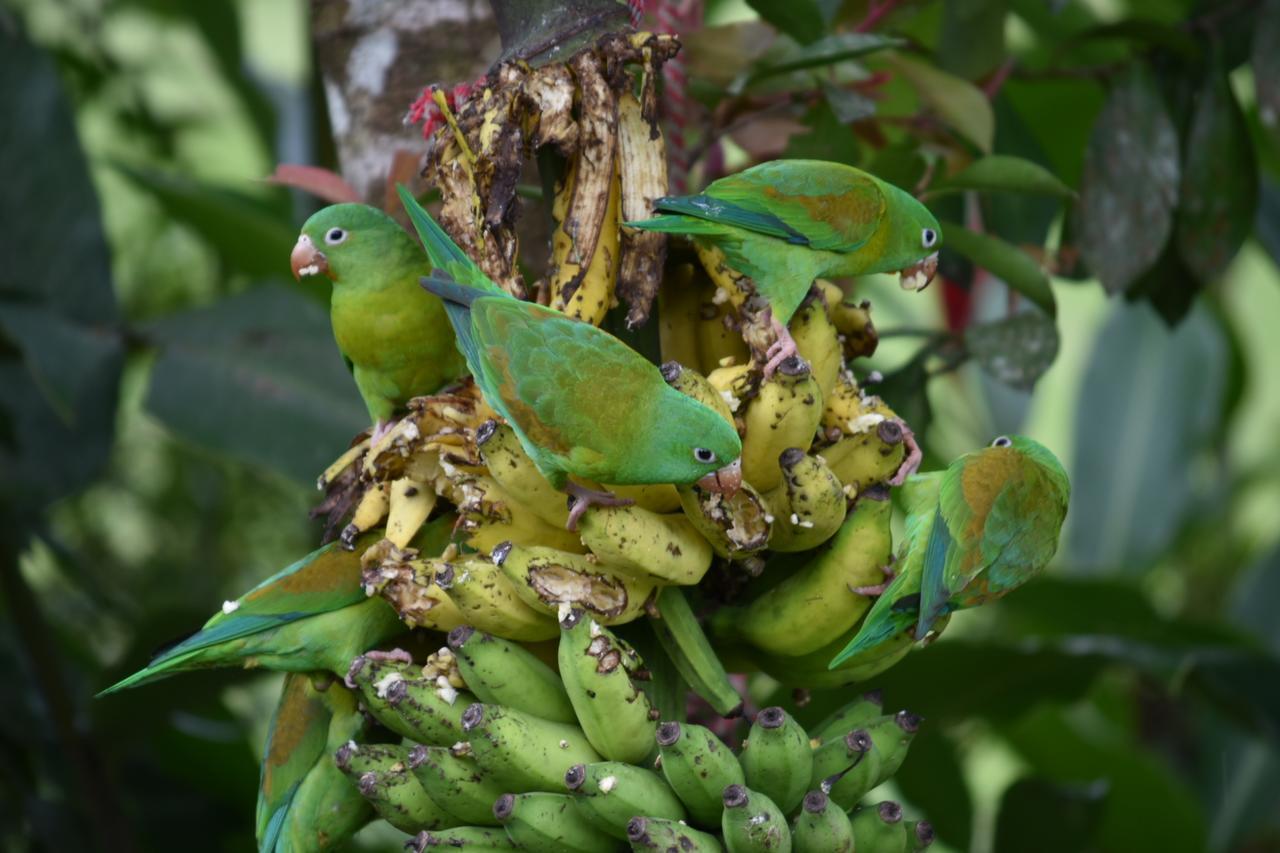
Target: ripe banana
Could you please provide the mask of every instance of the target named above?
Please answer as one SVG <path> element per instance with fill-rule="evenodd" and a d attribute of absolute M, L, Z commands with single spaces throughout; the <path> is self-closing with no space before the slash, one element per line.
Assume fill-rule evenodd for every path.
<path fill-rule="evenodd" d="M 566 723 L 576 722 L 573 709 L 559 675 L 534 655 L 518 644 L 475 629 L 470 626 L 461 626 L 448 634 L 449 646 L 456 656 L 458 667 L 468 687 L 482 702 L 509 706 L 549 720 Z"/>
<path fill-rule="evenodd" d="M 382 595 L 396 610 L 403 622 L 410 628 L 422 627 L 442 631 L 448 631 L 465 623 L 464 615 L 435 581 L 435 569 L 425 561 L 416 559 L 395 559 L 398 555 L 392 554 L 387 558 L 364 569 L 363 580 L 366 593 Z"/>
<path fill-rule="evenodd" d="M 722 415 L 729 424 L 734 424 L 733 412 L 721 391 L 710 383 L 709 379 L 692 368 L 687 367 L 678 361 L 669 360 L 662 365 L 661 372 L 664 379 L 670 386 Z"/>
<path fill-rule="evenodd" d="M 774 517 L 768 548 L 774 551 L 787 552 L 805 551 L 817 547 L 834 535 L 845 519 L 847 502 L 842 484 L 820 457 L 806 454 L 798 448 L 789 448 L 780 454 L 779 463 L 784 482 L 764 496 Z"/>
<path fill-rule="evenodd" d="M 431 680 L 417 677 L 418 671 L 411 663 L 365 654 L 354 659 L 346 683 L 361 692 L 365 708 L 385 727 L 402 736 L 423 744 L 446 745 L 454 743 L 461 738 L 461 713 L 475 697 L 454 687 L 444 676 Z"/>
<path fill-rule="evenodd" d="M 484 422 L 477 432 L 476 438 L 480 453 L 490 475 L 507 495 L 518 501 L 531 512 L 549 524 L 563 529 L 568 519 L 566 495 L 555 489 L 543 476 L 525 450 L 511 427 L 496 420 Z"/>
<path fill-rule="evenodd" d="M 827 795 L 820 790 L 813 790 L 804 796 L 802 808 L 792 827 L 792 853 L 854 853 L 854 837 L 850 819 L 844 810 L 831 804 Z"/>
<path fill-rule="evenodd" d="M 339 537 L 346 550 L 352 550 L 356 539 L 362 534 L 376 526 L 381 522 L 388 512 L 390 500 L 390 483 L 375 483 L 369 485 L 357 504 L 351 520 L 342 530 Z"/>
<path fill-rule="evenodd" d="M 649 623 L 658 639 L 660 644 L 686 684 L 710 704 L 715 711 L 725 717 L 735 717 L 741 714 L 743 702 L 711 645 L 690 606 L 683 590 L 671 586 L 660 592 L 656 601 L 658 613 Z"/>
<path fill-rule="evenodd" d="M 602 832 L 577 812 L 573 797 L 565 794 L 542 792 L 531 792 L 518 794 L 505 793 L 493 804 L 493 814 L 519 849 L 533 853 L 603 853 L 621 848 L 621 843 Z"/>
<path fill-rule="evenodd" d="M 583 610 L 570 610 L 562 619 L 558 658 L 560 675 L 579 722 L 591 745 L 608 760 L 640 764 L 652 753 L 657 714 L 645 693 L 632 680 L 641 672 L 642 662 L 632 647 L 592 619 Z"/>
<path fill-rule="evenodd" d="M 795 657 L 808 654 L 831 643 L 857 625 L 871 605 L 871 599 L 852 591 L 857 587 L 883 582 L 882 567 L 888 564 L 891 550 L 890 522 L 892 507 L 887 491 L 883 494 L 867 494 L 858 499 L 829 546 L 798 570 L 743 608 L 723 608 L 716 616 L 715 626 L 722 637 L 741 637 L 769 655 Z"/>
<path fill-rule="evenodd" d="M 462 717 L 463 739 L 468 741 L 475 761 L 510 791 L 562 791 L 564 774 L 574 764 L 602 761 L 579 727 L 550 721 L 503 706 L 474 703 L 467 708 Z"/>
<path fill-rule="evenodd" d="M 600 762 L 588 765 L 574 765 L 565 773 L 565 785 L 574 796 L 578 811 L 598 829 L 620 840 L 626 840 L 629 820 L 638 814 L 676 821 L 683 820 L 686 815 L 684 807 L 664 779 L 653 771 L 631 764 L 620 762 Z"/>
<path fill-rule="evenodd" d="M 718 555 L 728 559 L 741 560 L 761 551 L 768 545 L 772 517 L 761 495 L 745 481 L 738 492 L 731 497 L 726 497 L 721 493 L 707 491 L 695 485 L 683 486 L 678 489 L 685 515 Z"/>
<path fill-rule="evenodd" d="M 856 729 L 846 733 L 843 737 L 826 742 L 813 751 L 813 769 L 809 787 L 819 789 L 841 808 L 847 810 L 857 804 L 875 785 L 880 772 L 881 757 L 867 729 Z"/>
<path fill-rule="evenodd" d="M 452 563 L 436 560 L 428 562 L 435 566 L 435 580 L 457 606 L 470 625 L 493 634 L 517 641 L 539 641 L 556 636 L 558 630 L 554 620 L 528 606 L 519 596 L 513 584 L 498 566 L 486 559 L 473 557 L 465 560 Z"/>
<path fill-rule="evenodd" d="M 421 786 L 435 803 L 464 823 L 480 826 L 497 826 L 492 813 L 493 802 L 507 789 L 471 758 L 464 747 L 429 746 L 417 745 L 410 750 L 407 759 L 407 766 Z"/>
<path fill-rule="evenodd" d="M 359 440 L 355 442 L 326 468 L 317 481 L 316 488 L 320 491 L 326 491 L 329 485 L 335 482 L 350 468 L 356 465 L 360 458 L 369 448 L 369 436 L 364 436 Z"/>
<path fill-rule="evenodd" d="M 670 484 L 645 484 L 635 485 L 607 484 L 602 487 L 620 498 L 633 501 L 636 507 L 656 513 L 678 512 L 680 508 L 679 496 L 674 486 Z"/>
<path fill-rule="evenodd" d="M 493 478 L 480 476 L 464 480 L 458 485 L 463 500 L 458 507 L 460 519 L 459 528 L 469 546 L 482 553 L 488 553 L 501 542 L 510 541 L 522 544 L 541 544 L 577 553 L 585 551 L 579 538 L 562 525 L 558 526 L 546 522 L 527 505 L 505 492 Z"/>
<path fill-rule="evenodd" d="M 623 92 L 618 99 L 618 158 L 621 183 L 621 221 L 638 221 L 651 217 L 654 199 L 667 195 L 668 182 L 665 146 L 656 113 L 656 98 L 647 90 L 645 108 L 631 92 Z M 630 329 L 646 323 L 653 300 L 659 291 L 666 254 L 666 234 L 628 227 L 622 230 L 620 251 L 621 257 L 617 283 L 617 294 L 628 307 L 626 323 Z M 645 86 L 653 88 L 654 80 L 646 77 Z"/>
<path fill-rule="evenodd" d="M 723 792 L 723 809 L 721 826 L 725 844 L 730 853 L 790 853 L 792 847 L 790 835 L 785 817 L 777 805 L 763 793 L 735 784 L 725 788 Z"/>
<path fill-rule="evenodd" d="M 743 419 L 747 406 L 757 395 L 760 382 L 760 374 L 751 362 L 714 367 L 706 376 L 707 382 L 719 393 L 733 416 L 741 434 L 743 429 Z"/>
<path fill-rule="evenodd" d="M 832 738 L 840 737 L 855 728 L 864 727 L 882 715 L 883 703 L 882 693 L 877 689 L 865 693 L 835 711 L 811 729 L 811 737 L 818 742 L 824 742 Z"/>
<path fill-rule="evenodd" d="M 334 758 L 336 764 L 356 786 L 378 815 L 397 829 L 410 834 L 426 829 L 440 829 L 458 825 L 458 818 L 441 808 L 430 798 L 407 768 L 409 747 L 387 744 L 357 744 L 352 741 L 339 748 Z"/>
<path fill-rule="evenodd" d="M 695 248 L 703 269 L 717 290 L 716 297 L 718 303 L 727 303 L 735 312 L 740 311 L 755 292 L 755 287 L 750 278 L 729 266 L 726 257 L 718 247 L 696 243 Z"/>
<path fill-rule="evenodd" d="M 447 850 L 458 848 L 471 853 L 503 853 L 520 849 L 510 839 L 505 830 L 479 826 L 460 826 L 448 829 L 435 831 L 423 831 L 405 845 L 406 849 L 410 850 L 414 853 L 429 853 L 434 849 Z"/>
<path fill-rule="evenodd" d="M 872 853 L 905 853 L 909 848 L 901 807 L 893 801 L 885 801 L 876 805 L 864 806 L 851 815 L 851 824 L 854 833 L 856 850 Z"/>
<path fill-rule="evenodd" d="M 799 805 L 809 787 L 813 766 L 813 750 L 805 730 L 781 707 L 773 706 L 759 711 L 738 756 L 748 788 L 768 796 L 784 814 L 791 814 Z"/>
<path fill-rule="evenodd" d="M 637 579 L 673 584 L 690 585 L 698 583 L 709 569 L 712 558 L 711 546 L 683 514 L 662 515 L 634 506 L 605 507 L 599 506 L 588 510 L 579 521 L 579 531 L 583 542 L 601 561 L 627 572 Z"/>
<path fill-rule="evenodd" d="M 662 773 L 688 811 L 693 822 L 708 828 L 719 828 L 723 809 L 722 794 L 727 786 L 744 784 L 745 777 L 740 763 L 726 745 L 711 730 L 699 725 L 670 721 L 659 724 L 656 734 Z"/>
<path fill-rule="evenodd" d="M 813 295 L 803 303 L 793 316 L 788 327 L 801 357 L 810 363 L 812 373 L 824 399 L 831 393 L 838 375 L 843 367 L 843 355 L 837 331 L 831 321 L 823 299 Z"/>
<path fill-rule="evenodd" d="M 847 496 L 854 497 L 860 491 L 891 480 L 899 470 L 907 454 L 906 434 L 902 422 L 877 396 L 863 394 L 849 372 L 843 372 L 838 380 L 822 418 L 822 441 L 816 449 L 845 487 Z"/>
<path fill-rule="evenodd" d="M 429 483 L 405 477 L 391 483 L 385 536 L 398 548 L 407 547 L 436 505 L 437 495 Z"/>
<path fill-rule="evenodd" d="M 584 610 L 601 624 L 614 625 L 633 621 L 642 615 L 656 588 L 653 580 L 641 581 L 588 557 L 539 546 L 519 546 L 503 543 L 494 549 L 492 557 L 512 584 L 517 594 L 531 609 L 555 617 L 562 606 L 567 605 Z"/>
<path fill-rule="evenodd" d="M 873 355 L 878 345 L 878 333 L 871 318 L 871 303 L 865 300 L 856 304 L 840 300 L 830 303 L 829 309 L 832 322 L 840 335 L 844 357 L 849 360 Z"/>
<path fill-rule="evenodd" d="M 660 352 L 664 362 L 674 361 L 680 364 L 696 367 L 701 365 L 698 343 L 697 327 L 701 305 L 699 290 L 695 283 L 697 271 L 692 263 L 668 264 L 664 285 L 658 291 Z"/>
<path fill-rule="evenodd" d="M 664 853 L 722 853 L 723 848 L 716 836 L 691 828 L 682 822 L 654 817 L 634 817 L 627 823 L 627 837 L 633 851 L 660 851 Z"/>
<path fill-rule="evenodd" d="M 757 396 L 747 407 L 743 417 L 745 426 L 742 451 L 742 477 L 760 491 L 770 491 L 780 483 L 782 476 L 778 461 L 781 452 L 794 446 L 806 451 L 812 443 L 824 409 L 822 392 L 806 361 L 794 356 L 783 361 L 770 379 L 761 383 Z"/>

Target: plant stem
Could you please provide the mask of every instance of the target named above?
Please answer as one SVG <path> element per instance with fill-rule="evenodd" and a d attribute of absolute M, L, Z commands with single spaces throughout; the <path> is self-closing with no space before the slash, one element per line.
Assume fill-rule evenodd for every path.
<path fill-rule="evenodd" d="M 490 0 L 503 48 L 500 60 L 520 59 L 535 65 L 566 58 L 604 34 L 629 28 L 629 18 L 626 6 L 613 0 Z"/>

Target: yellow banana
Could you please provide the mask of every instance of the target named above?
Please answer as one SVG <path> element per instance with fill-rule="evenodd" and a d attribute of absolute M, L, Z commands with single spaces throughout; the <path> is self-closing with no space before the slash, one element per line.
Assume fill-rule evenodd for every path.
<path fill-rule="evenodd" d="M 378 525 L 386 515 L 389 508 L 390 498 L 390 483 L 373 483 L 368 486 L 357 504 L 351 520 L 341 532 L 340 539 L 344 547 L 350 550 L 354 547 L 355 540 L 363 533 Z"/>
<path fill-rule="evenodd" d="M 512 583 L 498 566 L 486 559 L 474 557 L 460 561 L 426 560 L 426 564 L 434 570 L 434 579 L 464 615 L 468 624 L 480 630 L 508 639 L 519 641 L 545 640 L 558 635 L 559 629 L 555 619 L 530 607 L 521 599 Z"/>
<path fill-rule="evenodd" d="M 378 561 L 364 560 L 363 582 L 367 594 L 380 594 L 395 608 L 403 622 L 411 628 L 421 627 L 447 632 L 466 623 L 464 615 L 435 581 L 435 569 L 424 560 L 404 557 L 414 552 L 410 549 L 405 552 L 393 551 Z M 366 558 L 370 557 L 381 545 L 375 545 L 366 552 Z"/>
<path fill-rule="evenodd" d="M 706 377 L 707 381 L 721 396 L 736 422 L 741 423 L 749 401 L 755 397 L 758 391 L 759 375 L 750 362 L 718 367 L 710 371 Z"/>
<path fill-rule="evenodd" d="M 744 363 L 750 360 L 750 352 L 743 339 L 736 312 L 728 299 L 722 299 L 723 289 L 717 289 L 711 301 L 703 300 L 699 306 L 695 332 L 699 356 L 698 363 L 702 370 L 710 371 L 719 366 L 736 363 Z"/>
<path fill-rule="evenodd" d="M 696 368 L 700 366 L 697 329 L 700 306 L 699 290 L 695 285 L 697 271 L 692 264 L 684 263 L 669 266 L 664 284 L 658 291 L 660 352 L 664 361 L 673 361 Z"/>
<path fill-rule="evenodd" d="M 706 491 L 695 485 L 680 487 L 682 505 L 687 518 L 709 543 L 714 551 L 722 557 L 737 560 L 744 559 L 764 549 L 769 539 L 772 517 L 763 499 L 750 484 L 743 482 L 741 489 L 730 499 L 719 493 Z"/>
<path fill-rule="evenodd" d="M 755 291 L 754 285 L 748 277 L 731 268 L 721 250 L 714 246 L 695 243 L 695 249 L 704 270 L 717 290 L 715 300 L 717 304 L 727 304 L 734 313 L 740 312 Z"/>
<path fill-rule="evenodd" d="M 833 324 L 840 336 L 844 355 L 846 359 L 872 356 L 878 345 L 878 334 L 871 318 L 871 302 L 864 300 L 856 304 L 837 298 L 829 303 L 828 309 Z"/>
<path fill-rule="evenodd" d="M 666 195 L 668 186 L 666 152 L 656 113 L 656 98 L 648 98 L 648 116 L 637 98 L 629 92 L 623 92 L 618 99 L 618 152 L 622 221 L 644 220 L 651 216 L 655 199 Z M 653 300 L 661 284 L 667 237 L 665 233 L 629 228 L 621 232 L 620 261 L 617 284 L 618 296 L 628 305 L 627 326 L 635 329 L 647 320 Z"/>
<path fill-rule="evenodd" d="M 822 439 L 814 449 L 845 487 L 846 497 L 853 498 L 860 491 L 878 483 L 889 481 L 899 469 L 906 455 L 907 447 L 901 422 L 893 411 L 877 396 L 863 394 L 848 371 L 842 371 L 823 413 L 821 428 Z"/>
<path fill-rule="evenodd" d="M 656 513 L 679 512 L 681 507 L 679 495 L 674 485 L 670 484 L 622 485 L 607 484 L 602 487 L 619 497 L 633 501 L 635 506 Z"/>
<path fill-rule="evenodd" d="M 774 518 L 769 544 L 771 550 L 785 552 L 805 551 L 816 547 L 829 539 L 840 527 L 846 516 L 846 499 L 841 482 L 819 457 L 805 454 L 796 447 L 782 452 L 779 462 L 783 473 L 783 483 L 764 496 Z"/>
<path fill-rule="evenodd" d="M 629 573 L 639 579 L 655 579 L 660 583 L 688 585 L 697 583 L 710 567 L 712 556 L 711 546 L 683 514 L 660 515 L 637 506 L 599 507 L 590 508 L 579 521 L 579 532 L 585 545 L 603 562 Z"/>
<path fill-rule="evenodd" d="M 386 537 L 398 548 L 406 548 L 435 506 L 437 499 L 436 493 L 428 483 L 405 477 L 390 484 L 389 507 L 385 532 Z"/>
<path fill-rule="evenodd" d="M 563 527 L 547 523 L 535 513 L 531 507 L 515 499 L 501 488 L 495 480 L 489 477 L 475 477 L 463 481 L 460 485 L 462 500 L 459 505 L 460 527 L 469 546 L 485 554 L 504 541 L 512 541 L 523 544 L 545 544 L 564 550 L 580 553 L 585 550 L 577 536 Z"/>
<path fill-rule="evenodd" d="M 490 419 L 477 430 L 477 443 L 490 475 L 505 493 L 514 498 L 548 524 L 563 528 L 568 520 L 567 500 L 565 494 L 556 490 L 545 478 L 525 451 L 514 431 L 509 425 Z"/>
<path fill-rule="evenodd" d="M 369 448 L 369 436 L 364 436 L 345 451 L 327 467 L 317 481 L 317 489 L 324 492 L 330 484 L 334 482 L 356 463 Z"/>
<path fill-rule="evenodd" d="M 797 346 L 800 356 L 810 363 L 811 370 L 825 400 L 831 392 L 843 365 L 841 345 L 837 333 L 820 298 L 811 298 L 801 305 L 790 321 L 789 330 Z"/>
<path fill-rule="evenodd" d="M 741 471 L 744 479 L 761 491 L 772 490 L 782 481 L 779 456 L 786 448 L 797 447 L 805 451 L 811 446 L 823 412 L 822 394 L 807 362 L 794 356 L 783 361 L 770 379 L 761 383 L 757 396 L 745 409 Z"/>
<path fill-rule="evenodd" d="M 493 558 L 524 603 L 543 614 L 558 615 L 562 607 L 569 606 L 587 611 L 596 621 L 606 625 L 624 624 L 641 616 L 658 586 L 653 578 L 637 579 L 589 557 L 540 546 L 522 546 L 504 543 L 494 550 Z"/>
<path fill-rule="evenodd" d="M 695 369 L 684 365 L 676 361 L 667 361 L 662 366 L 661 370 L 664 380 L 675 389 L 719 413 L 730 423 L 734 423 L 733 413 L 721 390 L 711 384 L 709 380 Z"/>

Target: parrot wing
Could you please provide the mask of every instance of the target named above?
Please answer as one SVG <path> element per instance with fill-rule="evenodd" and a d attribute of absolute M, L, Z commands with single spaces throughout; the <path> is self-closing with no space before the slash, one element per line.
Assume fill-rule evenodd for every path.
<path fill-rule="evenodd" d="M 305 777 L 320 759 L 325 756 L 331 713 L 321 694 L 312 687 L 310 673 L 287 673 L 281 697 L 270 724 L 262 763 L 256 818 L 259 851 L 273 853 L 294 796 Z"/>

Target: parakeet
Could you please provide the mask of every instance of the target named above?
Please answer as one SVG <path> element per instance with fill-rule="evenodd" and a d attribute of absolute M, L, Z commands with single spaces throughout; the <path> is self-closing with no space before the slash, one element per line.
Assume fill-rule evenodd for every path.
<path fill-rule="evenodd" d="M 256 833 L 259 853 L 300 853 L 304 851 L 336 849 L 373 817 L 371 806 L 334 763 L 332 756 L 339 747 L 360 735 L 367 724 L 359 710 L 356 695 L 325 673 L 289 673 L 284 681 L 281 697 L 269 728 L 262 763 L 256 818 Z"/>
<path fill-rule="evenodd" d="M 741 484 L 741 442 L 734 428 L 715 412 L 669 386 L 655 366 L 607 332 L 537 304 L 516 299 L 498 288 L 448 237 L 402 186 L 400 196 L 439 273 L 423 279 L 423 286 L 444 299 L 461 350 L 487 402 L 510 423 L 527 453 L 552 486 L 575 497 L 568 524 L 572 530 L 589 505 L 621 503 L 612 493 L 593 490 L 568 480 L 570 475 L 610 484 L 698 483 L 709 490 L 734 494 Z"/>
<path fill-rule="evenodd" d="M 157 655 L 148 666 L 104 691 L 102 695 L 143 684 L 181 671 L 240 665 L 288 671 L 326 670 L 344 675 L 353 657 L 405 630 L 392 606 L 380 598 L 369 599 L 362 588 L 360 555 L 374 537 L 368 536 L 351 552 L 334 543 L 322 547 L 268 579 L 235 601 L 228 601 L 198 632 Z"/>
<path fill-rule="evenodd" d="M 1054 454 L 1034 440 L 1019 436 L 1000 436 L 987 448 L 968 453 L 954 461 L 945 471 L 912 475 L 903 486 L 907 512 L 903 542 L 894 579 L 884 588 L 853 640 L 831 663 L 832 668 L 858 652 L 888 640 L 915 624 L 915 639 L 923 639 L 940 615 L 996 600 L 1038 574 L 1052 558 L 1067 511 L 1070 488 L 1067 475 Z"/>
<path fill-rule="evenodd" d="M 721 249 L 732 268 L 749 277 L 768 304 L 777 341 L 770 349 L 766 375 L 797 350 L 786 326 L 816 278 L 901 271 L 903 288 L 923 290 L 935 274 L 942 237 L 938 222 L 922 203 L 901 189 L 863 171 L 839 163 L 809 160 L 776 160 L 716 180 L 698 195 L 659 198 L 653 203 L 657 218 L 625 223 L 629 227 L 687 235 L 695 241 Z"/>
<path fill-rule="evenodd" d="M 430 272 L 430 265 L 410 235 L 385 213 L 365 204 L 345 203 L 325 207 L 306 220 L 290 258 L 294 277 L 324 275 L 332 280 L 331 319 L 336 342 L 351 371 L 374 424 L 373 444 L 389 429 L 395 412 L 415 396 L 432 393 L 448 382 L 465 374 L 465 364 L 457 352 L 441 301 L 418 286 L 419 277 Z"/>

